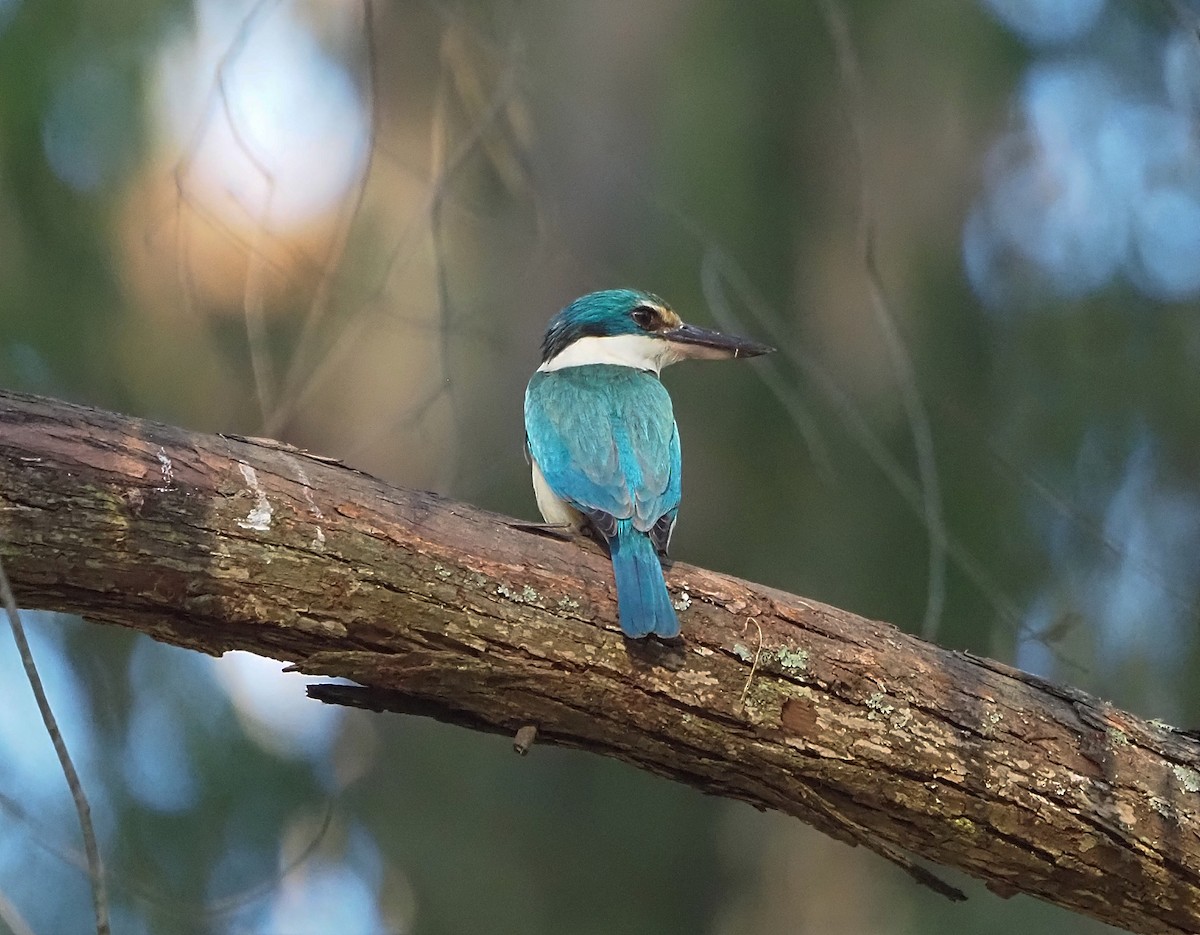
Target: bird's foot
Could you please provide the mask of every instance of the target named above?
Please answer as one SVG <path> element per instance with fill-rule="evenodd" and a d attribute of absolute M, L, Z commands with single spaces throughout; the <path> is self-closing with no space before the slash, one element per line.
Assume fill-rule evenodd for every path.
<path fill-rule="evenodd" d="M 573 541 L 576 537 L 577 530 L 569 524 L 540 523 L 520 521 L 510 521 L 505 524 L 512 528 L 565 541 Z"/>
<path fill-rule="evenodd" d="M 680 671 L 686 663 L 686 643 L 682 637 L 664 638 L 652 634 L 646 637 L 635 639 L 626 637 L 624 641 L 627 653 L 635 666 L 652 668 L 659 667 L 672 671 Z"/>

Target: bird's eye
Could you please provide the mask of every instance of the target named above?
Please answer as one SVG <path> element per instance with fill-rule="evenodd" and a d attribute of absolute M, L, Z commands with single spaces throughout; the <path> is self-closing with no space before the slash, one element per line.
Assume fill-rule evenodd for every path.
<path fill-rule="evenodd" d="M 656 325 L 656 314 L 655 310 L 647 306 L 639 306 L 630 313 L 633 320 L 642 330 L 650 330 Z"/>

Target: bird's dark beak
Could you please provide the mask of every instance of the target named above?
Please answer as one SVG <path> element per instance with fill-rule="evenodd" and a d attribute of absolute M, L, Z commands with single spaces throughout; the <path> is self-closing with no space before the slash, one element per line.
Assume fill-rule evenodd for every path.
<path fill-rule="evenodd" d="M 744 338 L 684 323 L 677 328 L 661 332 L 662 337 L 671 343 L 676 353 L 681 357 L 696 359 L 727 359 L 758 356 L 773 352 L 775 348 Z"/>

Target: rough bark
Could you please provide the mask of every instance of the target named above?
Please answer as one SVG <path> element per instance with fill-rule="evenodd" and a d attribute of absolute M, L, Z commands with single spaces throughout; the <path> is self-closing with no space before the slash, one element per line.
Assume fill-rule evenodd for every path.
<path fill-rule="evenodd" d="M 945 650 L 846 611 L 676 562 L 667 576 L 685 631 L 680 644 L 629 644 L 619 633 L 608 560 L 594 547 L 535 534 L 506 519 L 426 492 L 398 489 L 331 461 L 271 441 L 201 434 L 45 399 L 0 393 L 0 554 L 23 606 L 73 612 L 207 653 L 244 649 L 291 662 L 303 672 L 350 677 L 365 689 L 329 687 L 325 699 L 430 716 L 475 728 L 516 733 L 609 755 L 711 793 L 790 813 L 850 843 L 863 843 L 921 876 L 905 852 L 968 872 L 1004 895 L 1022 891 L 1137 932 L 1200 932 L 1200 744 L 1190 735 L 989 660 Z"/>

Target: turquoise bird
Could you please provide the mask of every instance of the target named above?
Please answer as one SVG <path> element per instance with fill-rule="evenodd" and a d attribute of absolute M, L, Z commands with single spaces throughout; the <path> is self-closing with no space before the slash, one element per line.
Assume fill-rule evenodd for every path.
<path fill-rule="evenodd" d="M 574 301 L 551 319 L 543 341 L 541 363 L 527 386 L 524 408 L 527 444 L 538 508 L 547 523 L 593 534 L 609 551 L 614 571 L 621 628 L 628 637 L 677 637 L 679 625 L 665 582 L 659 556 L 666 553 L 681 500 L 681 448 L 670 396 L 658 378 L 662 367 L 688 358 L 724 359 L 762 355 L 773 350 L 763 344 L 686 324 L 665 302 L 650 293 L 621 289 L 591 293 Z"/>

